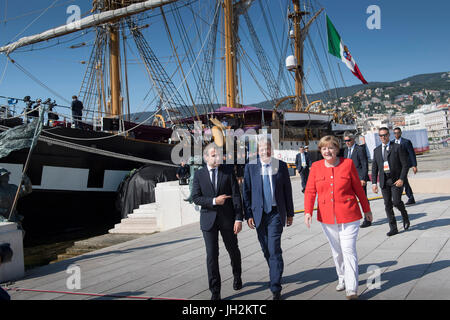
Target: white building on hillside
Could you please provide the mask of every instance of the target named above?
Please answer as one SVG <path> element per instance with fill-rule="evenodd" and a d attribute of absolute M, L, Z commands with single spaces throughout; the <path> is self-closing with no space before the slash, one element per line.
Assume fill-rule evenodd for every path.
<path fill-rule="evenodd" d="M 409 130 L 422 129 L 426 128 L 425 123 L 425 115 L 422 111 L 416 110 L 413 113 L 405 115 L 405 130 Z"/>
<path fill-rule="evenodd" d="M 425 117 L 425 125 L 428 132 L 429 137 L 438 138 L 445 138 L 449 136 L 450 129 L 448 120 L 449 108 L 437 108 L 437 109 L 430 111 L 424 113 Z"/>
<path fill-rule="evenodd" d="M 422 129 L 427 128 L 425 121 L 425 113 L 438 109 L 436 104 L 426 104 L 428 105 L 423 105 L 412 113 L 405 116 L 405 130 L 411 130 Z"/>

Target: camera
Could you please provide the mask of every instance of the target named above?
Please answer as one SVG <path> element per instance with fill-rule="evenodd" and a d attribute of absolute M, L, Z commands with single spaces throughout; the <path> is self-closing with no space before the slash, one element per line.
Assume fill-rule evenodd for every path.
<path fill-rule="evenodd" d="M 4 263 L 9 262 L 12 260 L 13 252 L 11 248 L 9 243 L 3 243 L 5 244 L 0 244 L 0 263 Z"/>

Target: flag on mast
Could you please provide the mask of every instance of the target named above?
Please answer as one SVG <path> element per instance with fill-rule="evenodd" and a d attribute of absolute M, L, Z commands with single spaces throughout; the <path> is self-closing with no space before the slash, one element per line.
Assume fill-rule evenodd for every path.
<path fill-rule="evenodd" d="M 351 55 L 348 49 L 344 44 L 342 40 L 334 26 L 328 16 L 326 16 L 327 24 L 328 46 L 329 53 L 335 56 L 345 63 L 346 65 L 357 78 L 362 81 L 363 84 L 367 84 L 367 82 L 362 75 L 355 61 Z"/>

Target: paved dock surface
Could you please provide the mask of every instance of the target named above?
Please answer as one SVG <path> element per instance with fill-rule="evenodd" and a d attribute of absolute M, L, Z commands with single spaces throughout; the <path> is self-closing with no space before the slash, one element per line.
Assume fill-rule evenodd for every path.
<path fill-rule="evenodd" d="M 50 265 L 30 270 L 24 279 L 14 283 L 10 287 L 29 289 L 38 291 L 9 291 L 13 300 L 31 299 L 46 300 L 80 300 L 91 299 L 110 300 L 119 298 L 82 294 L 90 294 L 135 297 L 157 297 L 187 299 L 210 299 L 210 293 L 208 289 L 205 248 L 199 224 L 194 224 L 140 238 Z M 360 229 L 357 245 L 359 260 L 359 289 L 360 299 L 450 299 L 450 195 L 438 195 L 416 194 L 417 204 L 407 208 L 410 216 L 411 226 L 407 232 L 403 230 L 400 213 L 395 210 L 400 234 L 387 238 L 388 225 L 382 200 L 371 200 L 371 206 L 374 216 L 374 223 L 370 228 Z M 345 299 L 345 292 L 335 292 L 337 277 L 329 245 L 315 216 L 310 230 L 303 224 L 303 213 L 295 215 L 293 226 L 284 229 L 282 240 L 284 267 L 282 299 Z M 223 299 L 272 299 L 268 286 L 269 273 L 255 232 L 244 223 L 243 231 L 239 235 L 239 245 L 242 256 L 243 280 L 244 286 L 239 292 L 232 289 L 233 278 L 228 254 L 220 240 L 220 259 Z M 70 265 L 80 266 L 81 289 L 70 289 L 67 284 L 70 275 L 67 270 Z M 300 191 L 300 178 L 293 178 L 295 210 L 303 210 L 303 195 Z M 379 289 L 377 289 L 375 279 L 379 275 Z M 378 268 L 375 272 L 370 272 L 371 268 Z"/>

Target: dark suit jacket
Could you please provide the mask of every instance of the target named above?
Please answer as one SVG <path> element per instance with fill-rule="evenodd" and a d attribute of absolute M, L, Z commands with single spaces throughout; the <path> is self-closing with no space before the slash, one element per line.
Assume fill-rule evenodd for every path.
<path fill-rule="evenodd" d="M 359 177 L 360 180 L 368 181 L 370 180 L 368 174 L 368 162 L 367 157 L 366 150 L 362 147 L 356 144 L 355 143 L 353 151 L 351 155 L 351 158 L 357 170 Z M 349 151 L 347 147 L 345 147 L 344 150 L 344 158 L 348 158 L 347 157 Z"/>
<path fill-rule="evenodd" d="M 263 210 L 263 185 L 261 171 L 261 163 L 258 157 L 258 160 L 256 164 L 246 164 L 244 172 L 243 199 L 244 201 L 244 211 L 246 219 L 253 218 L 256 226 L 258 228 L 262 220 Z M 275 199 L 280 216 L 282 225 L 284 226 L 286 222 L 286 217 L 290 217 L 294 216 L 294 210 L 292 194 L 292 188 L 288 169 L 286 163 L 282 161 L 274 160 L 278 162 L 278 171 L 273 173 L 272 181 L 273 181 Z"/>
<path fill-rule="evenodd" d="M 417 164 L 416 155 L 411 141 L 408 139 L 401 137 L 400 144 L 408 154 L 408 163 L 409 167 L 417 166 Z M 390 142 L 395 144 L 395 140 L 394 140 Z"/>
<path fill-rule="evenodd" d="M 205 166 L 195 172 L 193 183 L 192 197 L 194 204 L 201 206 L 200 221 L 201 230 L 205 231 L 209 231 L 214 225 L 217 215 L 221 215 L 222 228 L 229 229 L 233 229 L 236 220 L 243 220 L 242 201 L 239 187 L 232 168 L 223 165 L 219 166 L 217 174 L 217 191 L 215 194 L 207 166 Z M 231 198 L 227 199 L 223 205 L 217 205 L 213 206 L 213 198 L 222 194 L 231 195 Z"/>
<path fill-rule="evenodd" d="M 299 152 L 296 156 L 295 164 L 298 172 L 300 173 L 304 168 L 300 165 L 302 165 L 301 160 L 301 155 Z M 306 167 L 308 169 L 311 167 L 312 163 L 311 158 L 310 160 L 310 155 L 306 152 L 303 154 L 305 155 Z"/>
<path fill-rule="evenodd" d="M 73 100 L 71 106 L 72 111 L 76 111 L 79 112 L 83 110 L 83 105 L 81 101 L 77 100 Z"/>
<path fill-rule="evenodd" d="M 405 180 L 409 171 L 407 156 L 406 152 L 402 146 L 391 142 L 389 146 L 389 149 L 387 157 L 390 169 L 390 174 L 393 181 L 394 182 L 399 179 Z M 383 169 L 384 163 L 382 156 L 382 144 L 374 149 L 374 158 L 372 164 L 372 183 L 375 184 L 377 183 L 378 175 L 379 174 L 380 187 L 385 189 L 387 178 L 385 174 Z"/>
<path fill-rule="evenodd" d="M 181 177 L 179 178 L 189 177 L 190 173 L 190 166 L 186 164 L 183 166 L 179 166 L 176 173 L 177 174 Z"/>

